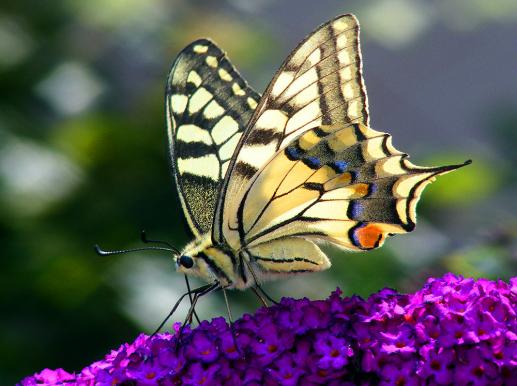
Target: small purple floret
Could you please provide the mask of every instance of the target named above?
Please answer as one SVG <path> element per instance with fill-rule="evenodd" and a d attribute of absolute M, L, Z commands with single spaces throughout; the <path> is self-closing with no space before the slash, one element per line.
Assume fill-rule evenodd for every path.
<path fill-rule="evenodd" d="M 142 334 L 132 343 L 124 345 L 76 374 L 61 369 L 53 370 L 46 369 L 21 381 L 21 385 L 63 384 L 70 385 L 116 385 L 121 383 L 143 385 L 220 385 L 279 385 L 321 384 L 338 385 L 371 384 L 408 386 L 425 384 L 486 385 L 508 385 L 517 382 L 517 277 L 509 282 L 467 279 L 449 273 L 438 279 L 430 278 L 422 289 L 412 294 L 401 294 L 389 289 L 384 289 L 364 300 L 357 296 L 342 298 L 339 289 L 324 301 L 283 299 L 279 305 L 259 309 L 254 315 L 245 315 L 234 323 L 234 335 L 223 318 L 216 318 L 193 329 L 185 328 L 179 347 L 177 338 L 178 324 L 174 326 L 174 334 L 164 333 L 152 337 Z"/>

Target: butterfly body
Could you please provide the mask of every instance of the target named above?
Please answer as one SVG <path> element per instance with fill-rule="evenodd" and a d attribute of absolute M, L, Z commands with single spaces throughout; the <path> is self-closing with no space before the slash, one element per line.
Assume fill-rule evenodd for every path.
<path fill-rule="evenodd" d="M 218 281 L 222 287 L 243 289 L 263 281 L 297 273 L 319 271 L 330 267 L 330 262 L 319 246 L 323 241 L 354 252 L 380 247 L 388 236 L 412 231 L 416 223 L 416 206 L 423 188 L 437 176 L 463 166 L 422 167 L 409 163 L 408 156 L 393 147 L 390 135 L 369 127 L 367 96 L 362 75 L 358 22 L 353 15 L 342 15 L 322 25 L 306 38 L 287 58 L 262 96 L 251 89 L 231 64 L 225 54 L 211 41 L 204 39 L 193 42 L 178 55 L 167 81 L 166 110 L 171 158 L 182 207 L 195 239 L 175 258 L 178 271 L 199 277 L 209 282 Z"/>
<path fill-rule="evenodd" d="M 218 282 L 223 288 L 234 289 L 245 289 L 256 284 L 290 274 L 323 270 L 330 267 L 330 262 L 320 250 L 315 248 L 309 243 L 305 243 L 302 239 L 292 240 L 288 243 L 278 242 L 276 246 L 275 258 L 267 257 L 267 252 L 272 246 L 266 245 L 266 256 L 254 256 L 250 250 L 245 247 L 238 251 L 234 250 L 227 245 L 214 245 L 210 239 L 210 235 L 206 234 L 188 244 L 176 259 L 176 268 L 178 272 L 197 277 L 207 282 Z M 289 246 L 298 243 L 300 256 L 291 256 Z M 276 270 L 274 266 L 281 264 L 289 268 L 288 271 Z M 262 251 L 264 246 L 253 247 L 252 251 Z M 257 264 L 257 258 L 261 261 L 262 265 Z M 270 269 L 263 269 L 269 265 Z M 185 258 L 187 264 L 183 264 Z"/>

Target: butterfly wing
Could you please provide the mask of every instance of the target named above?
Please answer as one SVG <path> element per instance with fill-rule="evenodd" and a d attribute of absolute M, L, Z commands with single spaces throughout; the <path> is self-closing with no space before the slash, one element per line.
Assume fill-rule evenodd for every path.
<path fill-rule="evenodd" d="M 229 61 L 224 52 L 209 40 L 201 39 L 190 44 L 176 58 L 167 81 L 166 92 L 166 115 L 171 158 L 180 199 L 188 223 L 195 236 L 208 232 L 212 226 L 217 197 L 231 158 L 244 129 L 251 118 L 260 96 L 249 87 Z"/>
<path fill-rule="evenodd" d="M 324 240 L 350 250 L 367 250 L 381 246 L 387 235 L 409 232 L 414 229 L 416 221 L 416 206 L 424 187 L 438 175 L 451 171 L 462 165 L 429 168 L 416 166 L 407 159 L 407 154 L 401 153 L 391 145 L 391 135 L 373 130 L 362 124 L 320 126 L 306 132 L 277 153 L 257 174 L 251 182 L 239 208 L 237 217 L 238 231 L 247 247 L 252 249 L 278 239 L 304 236 L 309 239 Z M 256 259 L 259 266 L 262 260 Z"/>
<path fill-rule="evenodd" d="M 237 205 L 241 201 L 247 184 L 252 178 L 277 151 L 283 148 L 297 136 L 321 124 L 328 125 L 356 122 L 368 124 L 367 97 L 363 82 L 359 44 L 359 26 L 355 17 L 349 14 L 340 16 L 322 25 L 306 38 L 291 54 L 282 65 L 265 92 L 236 151 L 236 157 L 232 161 L 229 172 L 225 179 L 214 222 L 213 239 L 236 246 L 242 241 L 237 233 Z"/>
<path fill-rule="evenodd" d="M 268 276 L 278 274 L 321 271 L 329 268 L 331 264 L 327 257 L 314 242 L 298 237 L 288 237 L 274 240 L 251 247 L 244 250 L 249 261 L 252 261 L 260 267 L 259 273 L 266 273 Z"/>

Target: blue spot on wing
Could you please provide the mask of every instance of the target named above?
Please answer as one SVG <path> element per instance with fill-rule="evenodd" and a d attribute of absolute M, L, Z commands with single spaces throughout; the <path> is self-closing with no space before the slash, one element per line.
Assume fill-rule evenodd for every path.
<path fill-rule="evenodd" d="M 337 160 L 339 161 L 333 161 L 330 166 L 338 173 L 343 173 L 346 169 L 348 167 L 348 163 L 347 162 L 342 160 Z"/>
<path fill-rule="evenodd" d="M 362 204 L 359 201 L 355 200 L 351 200 L 349 204 L 348 213 L 350 218 L 356 220 L 362 215 L 364 208 Z"/>
<path fill-rule="evenodd" d="M 321 161 L 316 157 L 308 157 L 303 160 L 303 161 L 305 164 L 311 168 L 315 169 L 320 167 L 321 165 Z"/>
<path fill-rule="evenodd" d="M 288 146 L 285 151 L 285 152 L 287 156 L 290 160 L 296 160 L 300 158 L 300 153 L 298 149 L 296 147 L 292 146 Z"/>

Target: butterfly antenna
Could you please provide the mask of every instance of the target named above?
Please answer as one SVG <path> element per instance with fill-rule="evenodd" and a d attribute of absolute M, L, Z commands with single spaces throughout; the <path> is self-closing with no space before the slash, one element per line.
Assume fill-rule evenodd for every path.
<path fill-rule="evenodd" d="M 142 242 L 146 244 L 151 243 L 159 244 L 164 245 L 166 246 L 179 255 L 180 253 L 180 251 L 169 243 L 165 241 L 159 240 L 155 240 L 149 239 L 148 240 L 147 235 L 145 230 L 142 230 L 140 236 Z"/>
<path fill-rule="evenodd" d="M 166 251 L 176 253 L 175 249 L 161 247 L 151 246 L 147 247 L 130 249 L 116 250 L 105 250 L 101 249 L 99 245 L 95 245 L 94 248 L 95 252 L 100 256 L 104 256 L 122 254 L 133 252 L 143 251 L 154 250 Z"/>

